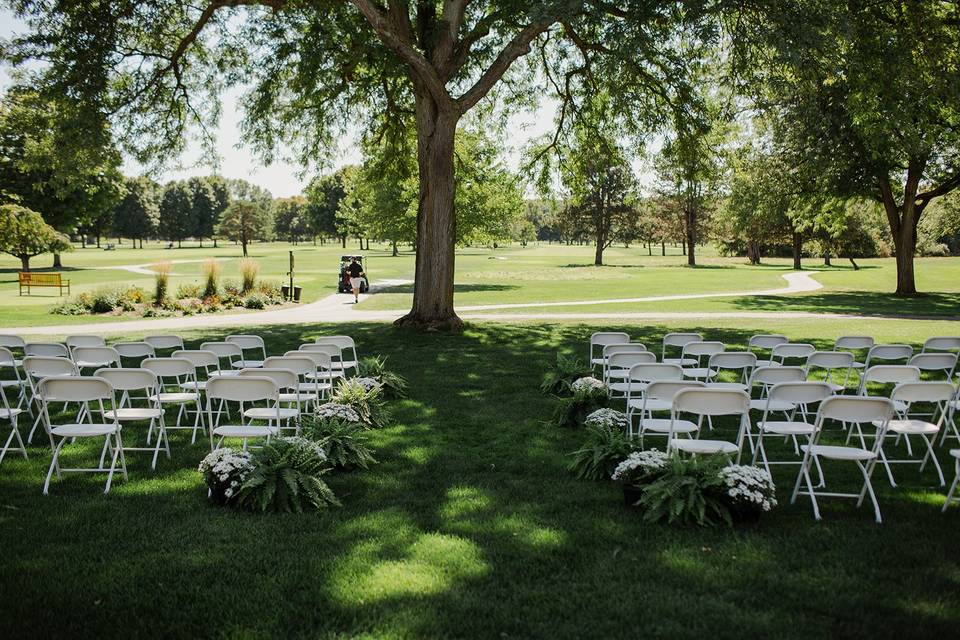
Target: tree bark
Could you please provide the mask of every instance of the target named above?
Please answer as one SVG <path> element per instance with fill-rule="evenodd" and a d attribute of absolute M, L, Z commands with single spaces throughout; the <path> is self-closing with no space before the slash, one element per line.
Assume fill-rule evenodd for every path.
<path fill-rule="evenodd" d="M 688 266 L 696 266 L 695 252 L 696 238 L 696 211 L 690 210 L 685 213 L 686 249 Z"/>
<path fill-rule="evenodd" d="M 761 261 L 760 251 L 758 243 L 754 241 L 748 241 L 747 246 L 747 255 L 749 262 L 753 265 L 759 265 Z"/>
<path fill-rule="evenodd" d="M 824 254 L 824 266 L 832 266 L 831 260 L 831 256 L 829 251 L 825 251 Z"/>
<path fill-rule="evenodd" d="M 916 199 L 920 176 L 925 163 L 911 159 L 908 168 L 902 204 L 898 205 L 893 195 L 892 187 L 888 177 L 884 176 L 879 179 L 881 197 L 888 220 L 895 247 L 897 270 L 897 285 L 895 294 L 899 296 L 913 296 L 917 294 L 914 269 L 914 256 L 916 248 L 916 237 L 917 225 L 924 206 L 917 204 Z"/>
<path fill-rule="evenodd" d="M 802 270 L 802 253 L 803 241 L 802 234 L 795 230 L 792 233 L 793 270 Z"/>
<path fill-rule="evenodd" d="M 456 228 L 454 205 L 455 188 L 454 165 L 454 141 L 459 115 L 452 107 L 439 105 L 426 91 L 420 90 L 416 96 L 416 119 L 418 146 L 419 188 L 420 197 L 417 216 L 417 247 L 413 301 L 411 311 L 395 322 L 401 326 L 412 326 L 459 331 L 463 323 L 456 314 L 453 306 L 454 288 Z"/>
<path fill-rule="evenodd" d="M 392 241 L 392 257 L 396 257 L 399 255 L 398 248 L 396 240 Z"/>
<path fill-rule="evenodd" d="M 666 242 L 661 242 L 661 256 L 664 257 L 666 256 L 665 243 Z"/>
<path fill-rule="evenodd" d="M 27 255 L 20 255 L 21 263 L 21 267 L 22 271 L 26 272 L 30 272 L 30 267 L 29 262 L 31 257 Z"/>
<path fill-rule="evenodd" d="M 53 261 L 52 268 L 58 269 L 62 267 L 61 253 L 53 253 Z"/>

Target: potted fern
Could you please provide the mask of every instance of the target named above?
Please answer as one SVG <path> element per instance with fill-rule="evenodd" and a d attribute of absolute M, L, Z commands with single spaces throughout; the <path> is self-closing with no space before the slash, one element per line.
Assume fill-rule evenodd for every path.
<path fill-rule="evenodd" d="M 558 426 L 575 428 L 583 425 L 588 415 L 598 410 L 606 407 L 610 399 L 609 391 L 606 385 L 601 381 L 591 377 L 582 377 L 570 384 L 571 396 L 558 398 L 558 403 L 554 411 L 553 420 Z"/>

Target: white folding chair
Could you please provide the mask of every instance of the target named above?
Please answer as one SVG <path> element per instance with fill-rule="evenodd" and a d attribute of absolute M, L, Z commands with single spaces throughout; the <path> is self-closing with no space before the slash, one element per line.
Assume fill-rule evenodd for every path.
<path fill-rule="evenodd" d="M 950 487 L 941 512 L 945 512 L 949 506 L 953 501 L 960 501 L 960 495 L 956 495 L 956 490 L 960 481 L 960 449 L 951 449 L 948 454 L 954 458 L 955 470 L 955 477 Z"/>
<path fill-rule="evenodd" d="M 710 388 L 721 388 L 732 389 L 749 392 L 749 383 L 751 375 L 757 364 L 757 357 L 753 352 L 723 352 L 712 355 L 708 362 L 708 368 L 711 373 L 706 378 Z M 735 381 L 719 381 L 715 380 L 725 371 L 734 373 Z"/>
<path fill-rule="evenodd" d="M 808 380 L 815 380 L 810 376 L 818 371 L 823 371 L 824 381 L 833 389 L 834 393 L 842 393 L 846 391 L 850 376 L 854 371 L 854 365 L 855 359 L 852 353 L 845 351 L 816 351 L 808 356 L 805 367 L 806 376 Z M 841 372 L 840 383 L 835 380 L 836 372 Z"/>
<path fill-rule="evenodd" d="M 269 369 L 262 367 L 255 369 L 240 369 L 240 377 L 260 376 L 270 378 L 277 384 L 279 408 L 267 407 L 252 407 L 245 410 L 242 417 L 248 420 L 272 420 L 279 413 L 278 429 L 293 429 L 297 435 L 300 431 L 300 418 L 303 408 L 303 401 L 299 389 L 299 378 L 292 370 L 279 368 Z"/>
<path fill-rule="evenodd" d="M 941 372 L 944 380 L 951 381 L 958 361 L 958 355 L 954 353 L 944 352 L 928 352 L 918 354 L 911 357 L 907 364 L 910 366 L 915 366 L 923 372 Z"/>
<path fill-rule="evenodd" d="M 808 357 L 817 350 L 812 344 L 804 343 L 783 343 L 772 348 L 770 358 L 765 366 L 785 366 L 790 361 L 802 361 L 804 364 Z"/>
<path fill-rule="evenodd" d="M 811 406 L 816 405 L 833 395 L 833 388 L 825 382 L 781 382 L 773 385 L 768 393 L 762 417 L 756 424 L 757 430 L 756 435 L 757 443 L 753 453 L 752 465 L 757 465 L 758 458 L 769 474 L 771 465 L 785 465 L 800 464 L 800 460 L 788 461 L 770 461 L 763 441 L 769 437 L 788 438 L 792 441 L 795 454 L 799 456 L 800 452 L 797 436 L 807 438 L 807 444 L 811 443 L 815 425 L 808 421 Z M 775 420 L 773 413 L 783 413 L 783 406 L 793 406 L 783 420 Z"/>
<path fill-rule="evenodd" d="M 156 353 L 164 350 L 175 350 L 184 348 L 184 344 L 182 338 L 176 335 L 151 335 L 142 339 L 153 348 Z"/>
<path fill-rule="evenodd" d="M 628 353 L 647 352 L 646 348 L 643 344 L 637 343 L 617 343 L 619 344 L 606 345 L 603 347 L 602 354 L 603 367 L 602 368 L 602 377 L 606 382 L 609 378 L 609 362 L 611 356 L 620 353 Z M 656 361 L 655 355 L 653 360 Z"/>
<path fill-rule="evenodd" d="M 102 336 L 90 335 L 71 335 L 64 338 L 64 343 L 67 348 L 72 351 L 75 347 L 101 347 L 106 346 L 106 341 Z"/>
<path fill-rule="evenodd" d="M 234 368 L 257 368 L 262 367 L 263 363 L 267 356 L 263 339 L 259 336 L 255 335 L 231 335 L 226 337 L 226 342 L 235 344 L 240 347 L 243 352 L 243 358 L 238 362 L 233 363 Z M 246 357 L 246 352 L 251 350 L 259 352 L 259 359 L 251 359 Z"/>
<path fill-rule="evenodd" d="M 299 346 L 299 352 L 310 354 L 316 353 L 328 355 L 330 361 L 329 366 L 329 372 L 318 367 L 317 380 L 328 380 L 332 383 L 334 378 L 343 378 L 345 375 L 342 365 L 342 350 L 338 345 L 332 344 L 320 344 L 310 343 Z"/>
<path fill-rule="evenodd" d="M 358 359 L 355 342 L 352 337 L 341 335 L 334 336 L 323 336 L 316 338 L 315 344 L 332 344 L 341 348 L 341 358 L 340 367 L 345 371 L 352 370 L 356 373 L 358 370 Z"/>
<path fill-rule="evenodd" d="M 684 435 L 689 438 L 698 432 L 699 426 L 691 421 L 683 420 L 674 421 L 672 417 L 664 418 L 656 418 L 652 416 L 656 412 L 671 412 L 673 407 L 673 399 L 680 390 L 692 388 L 702 388 L 706 386 L 704 382 L 688 380 L 679 381 L 655 381 L 648 384 L 644 394 L 640 412 L 638 430 L 641 446 L 643 448 L 644 436 L 648 434 L 669 437 L 673 435 Z M 628 435 L 633 436 L 632 420 L 629 424 Z"/>
<path fill-rule="evenodd" d="M 647 385 L 652 382 L 662 380 L 683 381 L 683 370 L 678 364 L 649 363 L 634 365 L 629 371 L 626 380 L 627 386 L 625 399 L 628 419 L 632 423 L 633 415 L 638 411 L 642 410 L 644 395 Z"/>
<path fill-rule="evenodd" d="M 808 495 L 811 499 L 815 520 L 821 520 L 817 497 L 831 497 L 856 498 L 858 508 L 865 498 L 868 494 L 874 507 L 876 522 L 882 522 L 879 505 L 871 483 L 871 477 L 878 458 L 877 451 L 884 437 L 888 422 L 894 415 L 894 404 L 889 398 L 846 396 L 833 396 L 822 401 L 818 411 L 811 443 L 800 447 L 804 455 L 790 502 L 794 504 L 798 495 Z M 810 476 L 810 469 L 815 459 L 819 467 L 823 459 L 854 462 L 861 473 L 864 483 L 859 493 L 845 493 L 817 491 Z M 870 424 L 879 423 L 873 448 L 829 445 L 820 444 L 826 420 L 835 420 L 845 423 Z"/>
<path fill-rule="evenodd" d="M 114 391 L 109 382 L 101 378 L 72 376 L 68 377 L 47 377 L 39 383 L 39 393 L 42 403 L 41 413 L 46 431 L 50 439 L 52 454 L 52 460 L 44 483 L 43 494 L 48 494 L 50 481 L 55 471 L 59 480 L 64 473 L 108 473 L 104 493 L 109 493 L 118 460 L 124 479 L 128 479 L 121 435 L 121 426 L 116 419 L 93 423 L 94 414 L 103 416 L 105 411 L 104 401 L 108 401 L 111 406 L 115 405 Z M 89 438 L 105 438 L 98 467 L 76 468 L 64 468 L 60 466 L 59 459 L 64 446 L 69 442 Z M 54 424 L 51 418 L 51 404 L 56 403 L 78 403 L 87 408 L 82 413 L 88 418 L 87 422 L 76 421 L 63 424 Z M 110 452 L 111 462 L 109 467 L 104 466 L 105 455 Z M 97 409 L 91 410 L 91 402 Z"/>
<path fill-rule="evenodd" d="M 72 350 L 72 358 L 81 372 L 85 369 L 97 369 L 107 367 L 118 367 L 122 366 L 119 353 L 112 347 L 102 346 L 75 346 Z"/>
<path fill-rule="evenodd" d="M 724 343 L 717 341 L 702 341 L 698 342 L 689 342 L 682 347 L 680 362 L 686 362 L 693 361 L 694 365 L 682 365 L 684 368 L 684 377 L 688 378 L 697 379 L 708 380 L 713 374 L 710 368 L 703 366 L 703 359 L 707 358 L 708 362 L 711 357 L 725 351 L 725 347 Z"/>
<path fill-rule="evenodd" d="M 920 370 L 915 367 L 904 365 L 876 365 L 870 367 L 864 372 L 858 394 L 862 396 L 884 396 L 889 394 L 883 392 L 886 388 L 900 384 L 920 381 Z M 907 404 L 897 399 L 893 404 L 898 414 L 905 416 L 908 409 Z M 866 448 L 865 437 L 870 437 L 870 434 L 864 434 L 858 424 L 854 424 L 862 447 Z M 848 431 L 846 442 L 848 445 L 854 433 L 853 429 Z"/>
<path fill-rule="evenodd" d="M 133 360 L 138 367 L 144 358 L 151 357 L 156 357 L 156 353 L 153 347 L 145 342 L 116 342 L 112 346 L 122 358 Z"/>
<path fill-rule="evenodd" d="M 960 410 L 960 387 L 958 387 L 955 396 L 947 403 L 947 415 L 942 431 L 942 435 L 940 441 L 940 447 L 945 444 L 948 435 L 960 442 L 960 431 L 957 426 L 957 411 Z"/>
<path fill-rule="evenodd" d="M 884 344 L 882 345 L 875 345 L 869 349 L 865 363 L 865 368 L 868 369 L 872 366 L 879 364 L 901 361 L 905 363 L 913 356 L 913 349 L 910 345 L 902 344 Z"/>
<path fill-rule="evenodd" d="M 875 339 L 869 336 L 859 336 L 854 335 L 850 336 L 841 336 L 835 342 L 834 351 L 847 351 L 853 353 L 855 358 L 858 355 L 865 355 L 867 351 L 875 345 Z M 855 360 L 853 366 L 856 369 L 865 369 L 865 363 Z"/>
<path fill-rule="evenodd" d="M 197 431 L 206 429 L 202 409 L 200 389 L 197 384 L 196 370 L 192 362 L 185 358 L 160 357 L 143 359 L 141 367 L 155 373 L 158 379 L 160 390 L 152 400 L 156 400 L 164 410 L 168 406 L 177 406 L 177 416 L 175 425 L 165 425 L 165 430 L 179 429 L 192 430 L 191 444 L 195 443 Z M 188 413 L 188 408 L 192 405 L 195 411 L 195 417 L 192 425 L 183 425 L 182 420 Z M 183 387 L 183 383 L 192 383 L 192 389 Z M 152 433 L 148 433 L 148 443 L 150 442 Z"/>
<path fill-rule="evenodd" d="M 301 392 L 314 393 L 324 399 L 332 391 L 334 379 L 342 377 L 342 371 L 334 371 L 333 366 L 333 359 L 329 353 L 325 351 L 303 350 L 285 352 L 283 357 L 306 357 L 313 361 L 316 370 L 305 375 L 306 381 L 300 388 Z"/>
<path fill-rule="evenodd" d="M 315 378 L 318 370 L 318 365 L 314 358 L 300 354 L 306 352 L 291 352 L 297 355 L 271 356 L 264 361 L 264 369 L 286 369 L 297 375 L 298 381 L 297 389 L 303 403 L 303 407 L 306 411 L 312 406 L 318 406 L 331 388 L 331 384 L 317 382 Z M 281 394 L 280 399 L 281 403 L 291 401 L 290 394 Z"/>
<path fill-rule="evenodd" d="M 730 389 L 691 388 L 678 391 L 673 399 L 670 428 L 668 434 L 668 453 L 674 450 L 695 455 L 724 455 L 729 460 L 734 453 L 738 464 L 743 441 L 748 434 L 750 399 L 746 392 Z M 739 420 L 739 427 L 735 443 L 724 440 L 712 439 L 686 439 L 676 438 L 683 423 L 681 416 L 685 414 L 697 415 L 697 424 L 699 434 L 704 417 L 736 416 Z"/>
<path fill-rule="evenodd" d="M 123 451 L 145 451 L 153 453 L 151 465 L 151 469 L 155 469 L 160 450 L 164 449 L 168 460 L 171 456 L 169 442 L 165 428 L 163 408 L 159 401 L 160 383 L 156 374 L 148 369 L 138 368 L 102 368 L 93 375 L 108 381 L 116 392 L 120 392 L 120 397 L 116 404 L 102 415 L 105 419 L 118 421 L 120 424 L 148 422 L 147 436 L 156 429 L 158 433 L 155 445 L 143 447 L 124 445 Z"/>
<path fill-rule="evenodd" d="M 226 438 L 238 438 L 242 440 L 244 451 L 248 446 L 248 440 L 252 438 L 264 438 L 269 442 L 269 438 L 278 434 L 281 417 L 279 399 L 279 390 L 274 380 L 264 376 L 239 376 L 219 377 L 210 381 L 207 388 L 207 411 L 210 427 L 210 438 L 211 452 L 219 447 Z M 213 403 L 221 400 L 228 402 L 237 402 L 240 406 L 239 416 L 243 416 L 248 404 L 263 403 L 274 410 L 266 424 L 256 424 L 241 419 L 241 424 L 231 425 L 220 425 L 221 412 L 213 414 Z M 215 444 L 214 437 L 219 437 Z"/>
<path fill-rule="evenodd" d="M 0 361 L 8 358 L 16 374 L 17 385 L 16 390 L 18 401 L 17 405 L 10 405 L 6 393 L 7 385 L 0 385 L 0 419 L 10 423 L 10 432 L 4 443 L 3 447 L 0 451 L 0 464 L 8 451 L 20 452 L 27 460 L 27 451 L 18 429 L 18 418 L 25 411 L 20 407 L 24 396 L 24 389 L 20 381 L 16 366 L 12 364 L 14 359 L 9 349 L 5 347 L 0 347 Z M 17 446 L 11 447 L 11 443 L 16 440 Z"/>
<path fill-rule="evenodd" d="M 905 410 L 889 421 L 887 426 L 886 437 L 882 440 L 878 449 L 879 458 L 887 473 L 891 486 L 897 486 L 892 473 L 891 464 L 919 464 L 921 474 L 927 463 L 932 460 L 942 486 L 946 483 L 933 446 L 948 414 L 948 404 L 957 392 L 949 382 L 928 381 L 930 382 L 912 382 L 898 384 L 890 396 L 896 408 L 898 403 L 905 406 Z M 905 439 L 908 456 L 913 454 L 909 438 L 913 436 L 919 437 L 926 446 L 927 452 L 921 460 L 913 458 L 891 459 L 887 457 L 884 446 L 886 440 L 893 436 Z M 937 422 L 930 422 L 908 417 L 910 406 L 918 402 L 936 405 L 930 417 Z"/>
<path fill-rule="evenodd" d="M 0 347 L 4 347 L 16 353 L 17 351 L 22 355 L 27 342 L 21 337 L 13 334 L 0 334 Z"/>
<path fill-rule="evenodd" d="M 703 342 L 703 336 L 698 333 L 690 333 L 677 332 L 666 334 L 662 341 L 662 345 L 661 362 L 665 364 L 676 364 L 682 366 L 694 366 L 698 363 L 692 358 L 667 358 L 668 349 L 673 348 L 680 348 L 682 354 L 682 350 L 685 345 L 692 342 Z"/>
<path fill-rule="evenodd" d="M 784 400 L 767 401 L 769 390 L 776 384 L 792 382 L 802 382 L 806 380 L 806 373 L 803 367 L 787 366 L 761 366 L 754 369 L 749 382 L 750 393 L 759 386 L 759 397 L 751 400 L 751 410 L 760 411 L 769 411 L 783 414 L 784 419 L 789 420 L 790 416 L 797 407 L 795 403 Z"/>
<path fill-rule="evenodd" d="M 41 343 L 29 342 L 24 347 L 24 352 L 25 356 L 59 357 L 71 359 L 71 355 L 70 351 L 64 344 L 58 343 Z"/>
<path fill-rule="evenodd" d="M 769 351 L 778 345 L 789 342 L 788 336 L 777 334 L 757 334 L 750 337 L 748 344 L 748 350 L 764 352 L 760 355 L 766 355 L 765 360 L 769 360 Z"/>
<path fill-rule="evenodd" d="M 29 397 L 28 406 L 37 408 L 36 417 L 27 438 L 27 444 L 31 443 L 37 427 L 42 424 L 42 400 L 39 394 L 39 383 L 44 379 L 50 377 L 79 376 L 80 372 L 73 361 L 66 357 L 28 355 L 23 360 L 23 368 L 28 387 Z"/>
<path fill-rule="evenodd" d="M 238 365 L 243 361 L 243 349 L 236 344 L 228 342 L 205 342 L 200 345 L 200 350 L 209 351 L 215 353 L 221 362 L 225 359 L 227 366 L 218 365 L 221 376 L 238 375 L 236 369 L 243 368 Z"/>
<path fill-rule="evenodd" d="M 13 352 L 7 347 L 0 346 L 0 370 L 10 369 L 12 376 L 11 378 L 0 379 L 0 387 L 4 390 L 10 389 L 14 390 L 17 401 L 14 407 L 20 409 L 26 405 L 29 412 L 28 397 L 28 386 L 26 381 L 21 374 L 22 360 L 17 360 Z"/>
<path fill-rule="evenodd" d="M 630 342 L 629 334 L 622 332 L 594 332 L 591 336 L 589 345 L 588 360 L 591 366 L 591 370 L 604 364 L 602 358 L 602 348 L 607 345 L 614 344 L 621 344 Z M 597 347 L 600 347 L 601 355 L 597 355 Z"/>
<path fill-rule="evenodd" d="M 628 376 L 630 368 L 637 364 L 643 364 L 656 363 L 656 355 L 647 351 L 636 351 L 634 352 L 622 352 L 614 353 L 606 358 L 605 373 L 604 380 L 611 392 L 611 397 L 626 397 L 627 384 L 626 380 Z"/>
<path fill-rule="evenodd" d="M 924 343 L 921 353 L 938 352 L 960 352 L 960 336 L 940 336 L 928 338 Z"/>

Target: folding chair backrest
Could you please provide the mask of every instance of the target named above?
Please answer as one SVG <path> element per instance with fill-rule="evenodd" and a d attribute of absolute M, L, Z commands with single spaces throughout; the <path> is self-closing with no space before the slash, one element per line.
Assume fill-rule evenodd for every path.
<path fill-rule="evenodd" d="M 665 358 L 668 347 L 679 347 L 682 349 L 687 343 L 694 342 L 703 342 L 703 336 L 698 333 L 688 333 L 677 332 L 666 334 L 662 341 L 662 350 L 661 359 Z"/>
<path fill-rule="evenodd" d="M 203 342 L 200 347 L 201 350 L 208 351 L 215 353 L 219 359 L 227 359 L 232 368 L 233 361 L 243 360 L 243 350 L 237 345 L 233 343 L 223 342 Z"/>
<path fill-rule="evenodd" d="M 907 382 L 916 382 L 920 380 L 920 371 L 917 367 L 906 365 L 876 365 L 867 369 L 863 376 L 864 387 L 869 382 L 874 382 L 884 384 L 897 384 Z"/>
<path fill-rule="evenodd" d="M 621 344 L 630 342 L 629 334 L 622 332 L 594 332 L 591 336 L 589 346 L 589 359 L 591 360 L 596 357 L 595 352 L 597 346 L 605 346 L 611 344 Z"/>
<path fill-rule="evenodd" d="M 255 349 L 259 350 L 265 353 L 265 344 L 261 336 L 246 334 L 229 335 L 224 341 L 238 345 L 243 351 Z"/>
<path fill-rule="evenodd" d="M 691 413 L 703 416 L 744 415 L 749 412 L 750 399 L 747 393 L 733 389 L 714 389 L 708 388 L 696 389 L 692 388 L 679 391 L 673 398 L 673 408 L 675 412 Z"/>
<path fill-rule="evenodd" d="M 303 376 L 308 373 L 314 373 L 317 369 L 317 365 L 313 358 L 305 356 L 271 356 L 266 359 L 263 364 L 263 370 L 278 369 L 283 369 L 291 371 L 298 376 Z"/>
<path fill-rule="evenodd" d="M 808 371 L 813 368 L 828 369 L 849 369 L 853 367 L 855 359 L 852 353 L 845 351 L 817 351 L 807 356 L 806 367 Z"/>
<path fill-rule="evenodd" d="M 194 377 L 196 372 L 193 363 L 185 358 L 159 357 L 144 359 L 140 366 L 155 373 L 162 382 L 164 378 L 178 378 L 184 376 Z"/>
<path fill-rule="evenodd" d="M 752 348 L 771 349 L 777 345 L 789 342 L 788 338 L 784 335 L 772 334 L 760 334 L 751 336 L 748 343 L 748 347 Z"/>
<path fill-rule="evenodd" d="M 220 360 L 216 353 L 212 351 L 199 349 L 200 350 L 178 350 L 173 352 L 171 357 L 176 358 L 182 358 L 191 362 L 196 369 L 203 369 L 208 372 L 210 368 L 219 369 Z"/>
<path fill-rule="evenodd" d="M 751 352 L 724 352 L 711 355 L 708 366 L 712 369 L 743 370 L 749 370 L 756 366 L 757 362 L 757 358 L 755 354 Z"/>
<path fill-rule="evenodd" d="M 646 389 L 645 397 L 649 399 L 672 400 L 679 391 L 686 389 L 707 387 L 704 382 L 690 380 L 688 381 L 661 381 L 651 382 Z"/>
<path fill-rule="evenodd" d="M 928 381 L 924 382 L 911 382 L 898 384 L 891 394 L 891 400 L 899 400 L 908 403 L 920 402 L 937 403 L 944 403 L 953 399 L 957 391 L 950 382 Z"/>
<path fill-rule="evenodd" d="M 638 364 L 631 367 L 628 373 L 628 379 L 632 382 L 650 382 L 660 380 L 683 380 L 683 370 L 681 366 L 673 364 L 650 363 L 648 364 Z"/>
<path fill-rule="evenodd" d="M 635 352 L 615 353 L 609 357 L 608 364 L 608 369 L 629 369 L 635 364 L 656 363 L 656 355 L 647 351 L 637 351 Z"/>
<path fill-rule="evenodd" d="M 178 349 L 184 349 L 184 344 L 182 339 L 180 336 L 172 335 L 156 335 L 144 337 L 143 341 L 152 346 L 155 350 Z"/>
<path fill-rule="evenodd" d="M 696 357 L 707 356 L 711 356 L 725 351 L 725 347 L 724 343 L 716 341 L 697 341 L 685 344 L 682 352 L 684 357 L 689 356 Z"/>
<path fill-rule="evenodd" d="M 834 350 L 856 350 L 869 349 L 875 345 L 875 339 L 869 336 L 841 336 L 835 341 Z"/>
<path fill-rule="evenodd" d="M 917 367 L 922 371 L 944 371 L 949 379 L 956 367 L 958 360 L 957 354 L 944 352 L 940 353 L 932 352 L 916 354 L 909 360 L 908 365 Z"/>
<path fill-rule="evenodd" d="M 297 388 L 299 380 L 297 374 L 288 369 L 276 368 L 272 369 L 260 368 L 243 369 L 239 372 L 239 376 L 243 377 L 258 376 L 269 378 L 274 381 L 279 389 L 288 389 Z"/>
<path fill-rule="evenodd" d="M 104 338 L 100 336 L 90 335 L 72 335 L 65 338 L 64 343 L 69 349 L 73 349 L 77 347 L 96 347 L 105 346 L 106 342 Z"/>
<path fill-rule="evenodd" d="M 24 348 L 25 355 L 30 356 L 60 357 L 69 358 L 71 354 L 69 350 L 64 344 L 58 343 L 27 343 Z"/>
<path fill-rule="evenodd" d="M 83 402 L 113 399 L 113 388 L 106 379 L 95 377 L 77 377 L 53 377 L 44 379 L 39 385 L 39 393 L 44 400 L 58 402 Z"/>
<path fill-rule="evenodd" d="M 356 347 L 354 339 L 352 337 L 343 335 L 337 335 L 333 336 L 322 336 L 315 339 L 315 344 L 334 344 L 344 349 L 348 349 L 355 352 Z"/>
<path fill-rule="evenodd" d="M 640 343 L 619 343 L 605 346 L 604 345 L 602 354 L 604 358 L 608 358 L 618 353 L 625 353 L 646 352 L 648 351 L 644 345 Z"/>
<path fill-rule="evenodd" d="M 155 350 L 151 345 L 145 342 L 119 342 L 112 345 L 121 357 L 132 358 L 136 358 L 155 357 Z"/>
<path fill-rule="evenodd" d="M 74 347 L 72 352 L 73 360 L 80 365 L 87 363 L 106 364 L 111 363 L 121 367 L 121 362 L 119 354 L 114 348 L 105 346 L 93 347 L 84 347 Z"/>
<path fill-rule="evenodd" d="M 960 351 L 960 337 L 956 336 L 940 336 L 929 338 L 925 341 L 921 353 L 925 353 L 931 351 Z"/>
<path fill-rule="evenodd" d="M 22 351 L 26 344 L 25 340 L 19 336 L 11 334 L 0 334 L 0 346 L 13 350 L 14 348 Z"/>
<path fill-rule="evenodd" d="M 329 355 L 333 361 L 338 361 L 342 360 L 342 350 L 339 346 L 332 344 L 320 344 L 310 343 L 301 345 L 298 349 L 302 352 L 306 352 L 321 353 Z"/>
<path fill-rule="evenodd" d="M 94 375 L 109 382 L 115 391 L 125 391 L 144 390 L 155 391 L 159 386 L 157 375 L 148 369 L 138 368 L 103 368 L 96 371 Z"/>
<path fill-rule="evenodd" d="M 879 397 L 847 396 L 833 396 L 821 402 L 818 412 L 818 420 L 822 425 L 822 420 L 829 419 L 846 422 L 867 423 L 876 421 L 887 422 L 894 414 L 894 404 L 890 399 Z"/>
<path fill-rule="evenodd" d="M 913 348 L 905 344 L 885 344 L 883 345 L 876 345 L 870 348 L 868 352 L 866 363 L 869 368 L 871 363 L 879 360 L 886 361 L 908 360 L 913 354 Z"/>
<path fill-rule="evenodd" d="M 79 372 L 74 362 L 66 357 L 46 356 L 28 356 L 23 359 L 23 366 L 24 370 L 31 379 L 37 379 L 52 376 L 78 376 Z"/>
<path fill-rule="evenodd" d="M 768 395 L 769 401 L 782 401 L 803 404 L 811 404 L 820 402 L 834 395 L 832 388 L 824 382 L 782 382 L 772 386 Z"/>
<path fill-rule="evenodd" d="M 6 347 L 0 346 L 0 367 L 12 367 L 16 370 L 16 359 L 13 353 L 10 349 Z"/>
<path fill-rule="evenodd" d="M 208 401 L 219 399 L 238 402 L 252 402 L 268 400 L 277 401 L 279 393 L 279 388 L 275 381 L 269 377 L 252 375 L 239 376 L 219 377 L 209 381 L 206 391 Z"/>
<path fill-rule="evenodd" d="M 331 371 L 332 367 L 333 359 L 329 352 L 324 351 L 302 350 L 297 351 L 287 351 L 283 357 L 308 357 L 313 361 L 317 369 L 326 372 Z"/>
<path fill-rule="evenodd" d="M 804 343 L 786 343 L 775 346 L 771 351 L 771 361 L 777 360 L 782 361 L 789 359 L 804 359 L 816 352 L 816 348 L 812 344 Z"/>
<path fill-rule="evenodd" d="M 755 369 L 751 376 L 751 386 L 755 384 L 770 385 L 789 382 L 800 382 L 806 380 L 806 372 L 803 367 L 789 366 L 762 366 Z"/>

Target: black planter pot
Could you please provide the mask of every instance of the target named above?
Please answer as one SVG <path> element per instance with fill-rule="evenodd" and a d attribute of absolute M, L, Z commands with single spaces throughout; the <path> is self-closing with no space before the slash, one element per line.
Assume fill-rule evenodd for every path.
<path fill-rule="evenodd" d="M 633 508 L 639 508 L 638 502 L 643 494 L 643 490 L 637 487 L 630 485 L 623 485 L 622 487 L 623 491 L 625 506 Z"/>
<path fill-rule="evenodd" d="M 744 525 L 749 526 L 758 524 L 762 513 L 761 509 L 749 507 L 737 506 L 732 506 L 730 510 L 732 520 L 735 525 Z"/>
<path fill-rule="evenodd" d="M 220 506 L 226 505 L 228 500 L 225 494 L 226 487 L 217 484 L 209 488 L 209 497 L 214 503 Z"/>

